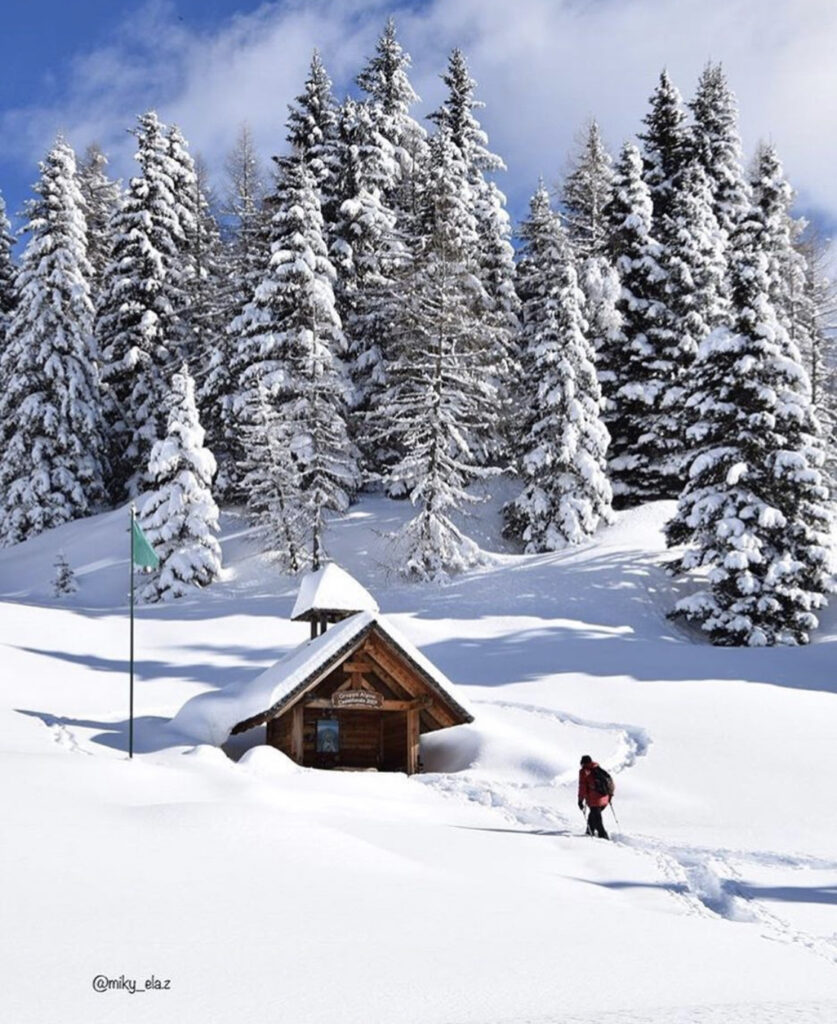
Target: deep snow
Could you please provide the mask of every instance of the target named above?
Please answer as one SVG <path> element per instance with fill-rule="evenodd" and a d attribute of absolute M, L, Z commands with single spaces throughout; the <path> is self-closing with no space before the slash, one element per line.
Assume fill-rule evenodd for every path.
<path fill-rule="evenodd" d="M 477 721 L 422 741 L 427 773 L 418 777 L 303 771 L 269 748 L 240 745 L 226 752 L 175 732 L 169 720 L 191 696 L 253 677 L 305 638 L 308 626 L 288 621 L 297 586 L 258 554 L 258 539 L 234 513 L 222 516 L 225 579 L 194 598 L 138 611 L 137 750 L 133 763 L 126 760 L 128 511 L 77 522 L 0 553 L 0 789 L 3 814 L 0 1018 L 13 1022 L 328 1022 L 645 1024 L 834 1021 L 837 1017 L 837 829 L 829 786 L 837 777 L 834 658 L 837 614 L 828 612 L 815 644 L 803 649 L 715 650 L 664 617 L 678 595 L 660 567 L 665 503 L 631 511 L 582 550 L 524 557 L 502 548 L 486 566 L 444 585 L 406 585 L 387 569 L 385 532 L 398 527 L 411 512 L 406 504 L 368 497 L 330 531 L 331 554 L 370 589 L 384 613 L 464 692 Z M 586 839 L 574 798 L 579 754 L 591 753 L 616 775 L 617 843 Z M 170 991 L 92 991 L 94 975 L 143 980 L 171 979 Z M 60 548 L 75 571 L 80 590 L 62 599 L 52 597 L 55 555 Z M 496 501 L 467 526 L 485 549 L 499 549 Z"/>

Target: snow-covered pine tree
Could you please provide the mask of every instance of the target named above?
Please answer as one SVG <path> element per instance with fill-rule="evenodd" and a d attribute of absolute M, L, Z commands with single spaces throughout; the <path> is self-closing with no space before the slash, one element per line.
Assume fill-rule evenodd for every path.
<path fill-rule="evenodd" d="M 221 549 L 217 538 L 219 513 L 211 491 L 211 481 L 216 469 L 214 457 L 204 445 L 204 431 L 200 424 L 192 379 L 185 363 L 172 378 L 170 397 L 167 402 L 168 418 L 165 436 L 156 441 L 151 451 L 146 479 L 152 489 L 142 497 L 139 519 L 142 528 L 160 560 L 160 565 L 143 588 L 142 599 L 151 602 L 181 597 L 209 584 L 219 577 L 221 570 Z"/>
<path fill-rule="evenodd" d="M 489 313 L 495 323 L 494 339 L 496 348 L 490 358 L 497 376 L 498 398 L 504 405 L 503 442 L 499 436 L 489 452 L 489 459 L 494 462 L 508 446 L 510 402 L 506 385 L 519 373 L 516 343 L 519 329 L 520 304 L 515 286 L 515 267 L 511 225 L 506 209 L 506 198 L 489 176 L 506 170 L 503 160 L 488 148 L 488 137 L 474 112 L 485 105 L 475 98 L 476 81 L 471 77 L 464 54 L 457 48 L 452 51 L 446 73 L 441 76 L 449 91 L 441 107 L 428 117 L 448 130 L 453 144 L 458 148 L 465 167 L 465 175 L 472 192 L 472 201 L 477 231 L 476 255 L 478 274 L 489 302 Z"/>
<path fill-rule="evenodd" d="M 407 494 L 420 511 L 400 535 L 404 550 L 402 571 L 409 576 L 434 580 L 476 562 L 479 548 L 456 527 L 449 517 L 474 499 L 466 489 L 469 483 L 493 475 L 485 464 L 485 449 L 496 435 L 497 393 L 486 353 L 492 353 L 494 324 L 475 266 L 477 231 L 463 159 L 444 125 L 432 141 L 428 186 L 423 194 L 421 243 L 402 282 L 402 299 L 393 329 L 393 358 L 387 369 L 389 379 L 379 407 L 369 413 L 377 417 L 381 442 L 399 453 L 398 461 L 389 471 L 386 484 L 391 493 Z"/>
<path fill-rule="evenodd" d="M 736 100 L 728 85 L 721 65 L 708 63 L 700 78 L 694 98 L 689 104 L 693 117 L 690 140 L 691 152 L 706 174 L 712 196 L 713 213 L 724 236 L 726 257 L 726 244 L 741 219 L 748 211 L 750 203 L 748 186 L 744 172 Z"/>
<path fill-rule="evenodd" d="M 324 219 L 329 226 L 336 215 L 335 198 L 335 178 L 339 171 L 335 161 L 334 141 L 336 137 L 338 118 L 337 106 L 332 90 L 332 83 L 318 51 L 314 49 L 303 91 L 288 108 L 287 135 L 293 155 L 305 162 L 311 173 L 320 201 Z"/>
<path fill-rule="evenodd" d="M 241 490 L 246 494 L 248 510 L 256 524 L 262 528 L 267 552 L 286 571 L 297 573 L 309 562 L 306 552 L 307 529 L 306 510 L 302 497 L 300 473 L 292 449 L 293 425 L 280 415 L 264 384 L 260 383 L 257 388 L 251 388 L 238 409 L 239 425 L 243 453 L 240 464 Z"/>
<path fill-rule="evenodd" d="M 135 131 L 141 175 L 133 178 L 110 224 L 111 249 L 96 319 L 96 336 L 102 360 L 102 379 L 106 387 L 106 414 L 110 447 L 110 495 L 115 502 L 137 492 L 153 443 L 165 433 L 165 407 L 169 389 L 168 376 L 183 336 L 178 313 L 184 306 L 181 254 L 185 242 L 176 203 L 173 160 L 165 127 L 153 111 L 140 116 Z"/>
<path fill-rule="evenodd" d="M 667 543 L 689 545 L 675 566 L 682 571 L 708 569 L 707 586 L 677 603 L 675 614 L 699 624 L 714 644 L 755 646 L 806 643 L 817 624 L 816 611 L 825 605 L 828 586 L 827 553 L 830 514 L 820 468 L 824 460 L 818 425 L 812 409 L 809 383 L 795 346 L 788 338 L 771 303 L 769 267 L 763 239 L 768 229 L 761 210 L 754 206 L 731 238 L 731 323 L 713 332 L 701 345 L 694 368 L 695 388 L 688 401 L 695 417 L 689 433 L 698 449 L 674 519 L 667 525 Z"/>
<path fill-rule="evenodd" d="M 810 351 L 811 340 L 808 331 L 810 312 L 807 308 L 808 299 L 806 258 L 794 242 L 804 230 L 805 222 L 796 222 L 792 215 L 794 192 L 786 178 L 775 147 L 769 144 L 761 144 L 758 149 L 754 162 L 751 183 L 753 203 L 759 208 L 764 225 L 761 240 L 768 263 L 769 295 L 780 322 L 790 338 L 805 355 Z"/>
<path fill-rule="evenodd" d="M 801 351 L 811 382 L 812 399 L 817 417 L 822 427 L 826 453 L 826 468 L 832 495 L 837 487 L 837 284 L 833 276 L 831 241 L 811 224 L 797 241 L 797 247 L 804 257 L 807 271 L 805 286 L 805 301 L 800 312 L 805 316 L 804 333 L 811 343 L 808 352 Z"/>
<path fill-rule="evenodd" d="M 599 360 L 599 355 L 614 354 L 619 343 L 621 320 L 617 307 L 620 291 L 619 277 L 608 254 L 607 222 L 605 210 L 612 196 L 614 175 L 611 157 L 604 144 L 597 122 L 592 119 L 561 187 L 561 208 L 575 257 L 579 283 L 585 298 L 584 317 L 587 323 L 587 335 L 599 363 L 598 372 L 604 383 L 612 380 L 612 370 Z"/>
<path fill-rule="evenodd" d="M 110 223 L 121 199 L 121 188 L 119 182 L 108 177 L 107 173 L 108 159 L 97 143 L 89 145 L 83 158 L 78 167 L 78 183 L 83 198 L 88 240 L 87 253 L 92 270 L 91 295 L 95 307 L 99 304 L 103 278 L 110 251 Z"/>
<path fill-rule="evenodd" d="M 0 193 L 0 358 L 4 351 L 12 313 L 16 305 L 17 297 L 15 278 L 16 272 L 11 252 L 16 240 L 11 232 L 11 225 L 7 216 L 5 202 Z"/>
<path fill-rule="evenodd" d="M 573 160 L 561 188 L 561 206 L 570 241 L 576 254 L 579 259 L 595 256 L 604 256 L 607 251 L 607 222 L 604 216 L 604 209 L 611 197 L 613 188 L 613 163 L 602 138 L 598 123 L 591 119 L 578 151 Z"/>
<path fill-rule="evenodd" d="M 321 211 L 311 172 L 303 162 L 293 157 L 281 160 L 272 223 L 271 256 L 267 274 L 235 326 L 240 338 L 237 356 L 242 388 L 237 401 L 239 413 L 258 408 L 262 389 L 287 430 L 294 432 L 290 447 L 301 479 L 301 499 L 306 515 L 310 548 L 307 557 L 316 564 L 325 557 L 321 535 L 328 512 L 344 512 L 359 483 L 356 451 L 348 436 L 345 417 L 348 387 L 338 358 L 346 346 L 334 302 L 333 285 L 336 274 L 326 252 Z M 252 465 L 258 453 L 246 452 L 248 462 Z"/>
<path fill-rule="evenodd" d="M 684 488 L 692 447 L 687 437 L 691 416 L 685 401 L 692 383 L 691 369 L 701 342 L 727 318 L 725 239 L 714 216 L 711 190 L 703 168 L 697 161 L 691 161 L 682 168 L 672 184 L 668 212 L 661 222 L 663 236 L 658 257 L 662 277 L 656 321 L 648 330 L 648 337 L 656 356 L 651 366 L 662 383 L 658 404 L 645 423 L 646 438 L 644 446 L 655 464 L 660 486 L 659 497 L 676 498 Z"/>
<path fill-rule="evenodd" d="M 56 597 L 63 597 L 77 592 L 78 588 L 74 572 L 67 559 L 63 551 L 59 551 L 54 562 L 55 572 L 53 580 L 53 595 Z"/>
<path fill-rule="evenodd" d="M 175 213 L 179 228 L 175 236 L 178 242 L 178 255 L 171 268 L 172 279 L 176 282 L 181 299 L 181 307 L 175 310 L 179 357 L 199 368 L 202 378 L 209 363 L 218 333 L 222 328 L 219 306 L 220 262 L 220 233 L 208 200 L 209 181 L 205 167 L 190 154 L 188 143 L 177 125 L 172 125 L 167 131 Z"/>
<path fill-rule="evenodd" d="M 638 136 L 643 144 L 644 179 L 649 188 L 653 205 L 652 234 L 655 238 L 661 239 L 663 220 L 670 216 L 671 199 L 675 181 L 690 158 L 691 138 L 680 93 L 664 68 L 655 90 L 650 99 L 650 110 L 643 120 L 645 131 Z"/>
<path fill-rule="evenodd" d="M 6 347 L 0 360 L 0 378 L 3 382 L 0 409 L 0 536 L 5 544 L 13 544 L 96 510 L 104 500 L 103 445 L 98 376 L 92 346 L 91 268 L 86 255 L 86 227 L 73 150 L 60 136 L 40 166 L 41 176 L 34 188 L 37 197 L 28 204 L 27 242 L 16 279 L 17 303 L 11 315 Z"/>
<path fill-rule="evenodd" d="M 250 129 L 244 124 L 226 161 L 227 188 L 223 210 L 232 227 L 232 236 L 223 248 L 220 269 L 224 277 L 218 284 L 219 323 L 217 331 L 213 331 L 206 373 L 198 389 L 200 410 L 210 446 L 219 466 L 214 487 L 216 495 L 225 500 L 242 499 L 243 453 L 242 439 L 239 435 L 233 405 L 239 389 L 238 368 L 236 363 L 237 331 L 231 327 L 251 299 L 266 270 L 269 257 L 270 216 L 265 203 L 264 171 L 260 163 Z"/>
<path fill-rule="evenodd" d="M 503 509 L 508 532 L 522 540 L 527 552 L 551 551 L 589 539 L 601 523 L 610 523 L 612 494 L 605 472 L 608 435 L 601 418 L 601 395 L 582 311 L 584 297 L 578 285 L 571 247 L 557 215 L 551 209 L 547 191 L 542 182 L 530 202 L 530 214 L 519 231 L 524 243 L 519 270 L 519 285 L 523 300 L 522 355 L 524 388 L 518 407 L 526 412 L 520 472 L 524 480 L 523 492 Z"/>
<path fill-rule="evenodd" d="M 427 132 L 410 114 L 409 109 L 420 100 L 409 80 L 410 56 L 402 47 L 397 39 L 394 19 L 390 16 L 376 45 L 376 52 L 357 76 L 357 84 L 366 93 L 375 117 L 377 130 L 392 146 L 396 162 L 394 174 L 385 191 L 385 199 L 399 214 L 403 222 L 411 218 L 419 208 L 421 169 L 426 162 L 428 153 Z"/>
<path fill-rule="evenodd" d="M 661 492 L 657 449 L 647 429 L 649 421 L 655 414 L 668 381 L 659 377 L 656 351 L 649 339 L 660 314 L 659 294 L 663 275 L 657 262 L 661 249 L 651 233 L 652 207 L 650 191 L 642 176 L 642 159 L 636 145 L 626 143 L 615 166 L 613 194 L 605 209 L 611 259 L 621 280 L 621 293 L 615 308 L 622 322 L 619 330 L 612 330 L 603 338 L 598 351 L 599 377 L 606 401 L 604 417 L 611 439 L 608 468 L 615 498 L 623 507 L 658 498 Z"/>
<path fill-rule="evenodd" d="M 362 425 L 372 390 L 380 390 L 384 382 L 384 354 L 395 300 L 393 277 L 406 256 L 396 230 L 396 216 L 384 197 L 387 182 L 392 179 L 394 160 L 391 146 L 377 130 L 375 118 L 369 104 L 347 99 L 341 108 L 335 147 L 339 172 L 336 182 L 337 214 L 331 229 L 330 256 L 337 273 L 335 295 L 346 338 L 350 371 L 353 388 L 352 403 L 361 422 L 358 433 L 367 466 L 377 468 L 378 461 L 374 451 L 366 442 Z"/>

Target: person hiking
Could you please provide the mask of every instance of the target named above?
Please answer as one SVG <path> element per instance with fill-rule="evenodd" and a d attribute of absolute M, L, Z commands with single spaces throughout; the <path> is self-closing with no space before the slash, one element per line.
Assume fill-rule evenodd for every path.
<path fill-rule="evenodd" d="M 613 788 L 611 776 L 595 762 L 590 755 L 583 755 L 580 764 L 578 794 L 578 806 L 583 813 L 585 802 L 588 808 L 587 823 L 587 834 L 608 840 L 609 836 L 602 821 L 602 811 L 609 805 Z"/>

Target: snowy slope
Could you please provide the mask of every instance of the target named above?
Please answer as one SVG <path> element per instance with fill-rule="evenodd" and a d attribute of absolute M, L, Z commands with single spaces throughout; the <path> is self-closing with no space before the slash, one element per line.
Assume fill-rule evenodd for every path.
<path fill-rule="evenodd" d="M 837 617 L 830 611 L 814 645 L 800 650 L 714 650 L 665 619 L 673 587 L 659 567 L 665 503 L 625 513 L 595 543 L 569 554 L 519 557 L 497 543 L 497 503 L 468 527 L 494 555 L 487 566 L 443 587 L 402 584 L 388 571 L 384 536 L 410 513 L 405 504 L 369 497 L 331 532 L 331 553 L 373 593 L 383 612 L 464 692 L 477 721 L 423 740 L 428 773 L 418 777 L 303 771 L 267 747 L 253 747 L 237 760 L 173 731 L 168 721 L 191 696 L 254 676 L 307 636 L 307 625 L 288 621 L 297 587 L 258 555 L 258 539 L 233 512 L 222 517 L 225 580 L 191 599 L 138 610 L 137 750 L 133 763 L 126 760 L 127 512 L 120 511 L 66 526 L 0 554 L 0 789 L 4 822 L 0 1018 L 14 1022 L 254 1021 L 489 1024 L 831 1021 L 837 1019 L 837 822 L 829 811 L 828 781 L 837 778 L 834 657 Z M 617 843 L 585 839 L 574 793 L 578 757 L 589 751 L 617 774 Z M 144 980 L 152 975 L 172 981 L 168 992 L 92 991 L 93 976 Z M 70 598 L 51 598 L 52 564 L 60 547 L 76 572 L 80 590 Z"/>

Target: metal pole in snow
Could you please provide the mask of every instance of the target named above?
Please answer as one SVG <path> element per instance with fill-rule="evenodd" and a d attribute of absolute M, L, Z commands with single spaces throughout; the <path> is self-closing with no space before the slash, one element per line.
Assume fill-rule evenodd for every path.
<path fill-rule="evenodd" d="M 133 757 L 134 706 L 134 523 L 136 511 L 132 503 L 131 508 L 129 573 L 130 571 L 130 654 L 129 658 L 130 666 L 129 709 L 129 760 Z"/>

